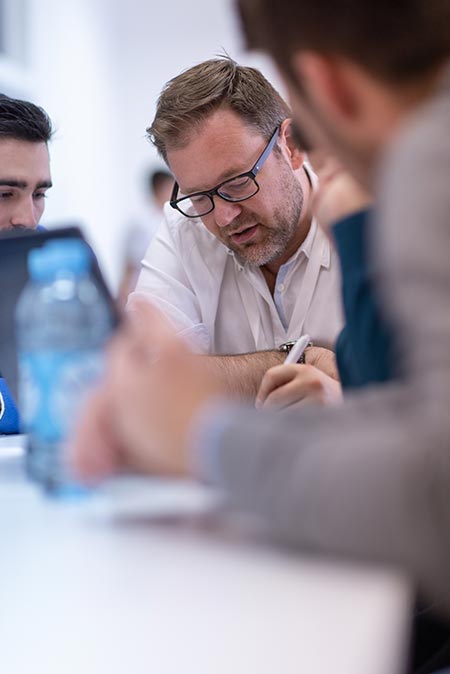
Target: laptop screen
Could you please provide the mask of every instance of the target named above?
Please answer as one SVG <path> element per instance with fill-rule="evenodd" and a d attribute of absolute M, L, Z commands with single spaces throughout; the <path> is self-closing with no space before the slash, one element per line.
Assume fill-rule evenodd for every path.
<path fill-rule="evenodd" d="M 75 238 L 85 240 L 81 230 L 77 227 L 66 227 L 44 231 L 22 230 L 15 232 L 8 231 L 0 235 L 0 374 L 5 378 L 13 398 L 17 401 L 17 360 L 14 317 L 16 304 L 21 293 L 29 278 L 27 263 L 28 254 L 30 250 L 41 246 L 52 239 Z M 99 267 L 96 257 L 92 253 L 91 275 L 111 313 L 112 324 L 116 326 L 119 321 L 119 316 L 116 306 Z"/>

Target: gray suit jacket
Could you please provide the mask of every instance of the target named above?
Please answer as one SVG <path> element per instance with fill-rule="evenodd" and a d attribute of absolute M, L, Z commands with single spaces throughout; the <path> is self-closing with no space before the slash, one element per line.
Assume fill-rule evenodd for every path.
<path fill-rule="evenodd" d="M 310 408 L 279 414 L 264 414 L 249 410 L 237 410 L 206 465 L 215 467 L 213 472 L 206 469 L 204 477 L 218 481 L 239 505 L 263 515 L 280 539 L 306 549 L 391 563 L 407 570 L 430 597 L 442 600 L 450 611 L 450 68 L 435 96 L 409 120 L 380 164 L 379 209 L 373 247 L 374 266 L 384 308 L 397 333 L 402 380 L 392 385 L 376 387 L 348 398 L 340 408 Z"/>

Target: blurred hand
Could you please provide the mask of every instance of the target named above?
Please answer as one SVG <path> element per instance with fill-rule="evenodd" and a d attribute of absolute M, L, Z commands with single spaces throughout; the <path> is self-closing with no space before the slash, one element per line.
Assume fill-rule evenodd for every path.
<path fill-rule="evenodd" d="M 321 227 L 328 233 L 332 225 L 343 218 L 371 206 L 373 202 L 372 198 L 350 174 L 333 158 L 326 155 L 319 150 L 308 154 L 310 161 L 319 179 L 319 186 L 314 195 L 313 204 L 313 211 Z"/>
<path fill-rule="evenodd" d="M 115 339 L 110 351 L 107 366 L 107 375 L 103 384 L 93 395 L 86 406 L 70 448 L 70 453 L 75 472 L 82 480 L 96 482 L 114 473 L 123 472 L 155 473 L 176 476 L 188 475 L 191 471 L 188 447 L 192 420 L 203 405 L 220 392 L 203 365 L 201 357 L 193 355 L 175 335 L 157 310 L 145 302 L 136 302 L 132 317 Z"/>
<path fill-rule="evenodd" d="M 257 395 L 255 405 L 257 409 L 279 409 L 306 402 L 325 405 L 339 403 L 342 399 L 342 391 L 340 383 L 317 368 L 307 364 L 287 364 L 273 367 L 266 372 Z"/>

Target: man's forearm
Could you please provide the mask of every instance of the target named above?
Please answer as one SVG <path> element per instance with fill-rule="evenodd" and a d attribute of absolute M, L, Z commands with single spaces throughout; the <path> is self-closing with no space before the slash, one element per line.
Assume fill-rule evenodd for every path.
<path fill-rule="evenodd" d="M 224 392 L 234 399 L 254 400 L 259 389 L 263 376 L 268 369 L 284 362 L 286 354 L 276 350 L 233 355 L 202 356 L 207 362 L 208 369 L 213 373 Z M 335 379 L 339 379 L 334 352 L 321 347 L 309 347 L 305 353 L 305 362 L 316 367 Z"/>
<path fill-rule="evenodd" d="M 284 360 L 285 354 L 277 350 L 234 355 L 206 356 L 201 356 L 207 363 L 207 367 L 214 375 L 226 394 L 235 399 L 237 398 L 249 400 L 254 400 L 265 372 L 271 367 L 281 364 Z"/>

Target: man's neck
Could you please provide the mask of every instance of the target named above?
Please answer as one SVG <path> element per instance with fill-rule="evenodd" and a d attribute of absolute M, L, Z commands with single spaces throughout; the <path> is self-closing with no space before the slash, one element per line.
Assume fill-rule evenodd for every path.
<path fill-rule="evenodd" d="M 262 273 L 266 281 L 272 296 L 274 293 L 277 275 L 280 269 L 300 248 L 309 232 L 311 225 L 311 219 L 308 224 L 305 232 L 300 239 L 286 250 L 284 255 L 273 262 L 267 264 L 260 267 Z"/>
<path fill-rule="evenodd" d="M 310 230 L 312 222 L 312 186 L 306 170 L 302 167 L 299 177 L 304 197 L 304 204 L 297 229 L 293 238 L 283 253 L 275 260 L 260 267 L 262 273 L 266 281 L 272 295 L 274 294 L 276 279 L 281 266 L 285 264 L 297 251 L 303 244 Z"/>

